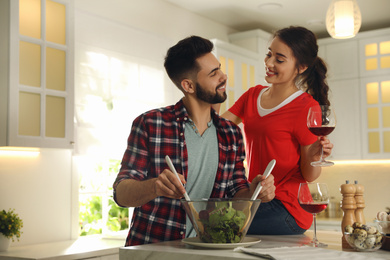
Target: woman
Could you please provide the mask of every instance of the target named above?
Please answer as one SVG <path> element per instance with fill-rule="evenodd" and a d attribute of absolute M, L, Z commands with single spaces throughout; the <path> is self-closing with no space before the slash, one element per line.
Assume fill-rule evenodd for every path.
<path fill-rule="evenodd" d="M 310 182 L 316 180 L 320 175 L 322 167 L 312 167 L 309 162 L 319 160 L 321 152 L 323 146 L 325 158 L 329 155 L 333 146 L 326 137 L 319 138 L 309 132 L 306 123 L 307 114 L 310 107 L 314 105 L 329 105 L 328 94 L 329 88 L 325 80 L 327 69 L 321 58 L 317 56 L 318 47 L 315 35 L 310 31 L 301 27 L 289 27 L 275 32 L 264 61 L 266 72 L 265 80 L 269 83 L 270 87 L 258 85 L 250 89 L 240 97 L 238 101 L 226 112 L 222 116 L 238 124 L 243 123 L 246 142 L 246 148 L 250 182 L 257 174 L 262 174 L 269 161 L 276 158 L 276 165 L 272 173 L 275 179 L 276 193 L 275 199 L 267 203 L 262 203 L 254 218 L 248 234 L 301 234 L 311 227 L 312 215 L 303 210 L 298 203 L 297 198 L 299 183 L 306 181 Z"/>

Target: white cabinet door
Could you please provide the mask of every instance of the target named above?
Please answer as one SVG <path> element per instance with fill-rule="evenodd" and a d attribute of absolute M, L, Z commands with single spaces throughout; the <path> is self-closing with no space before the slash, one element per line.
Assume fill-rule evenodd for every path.
<path fill-rule="evenodd" d="M 328 84 L 330 88 L 329 97 L 331 104 L 334 108 L 336 113 L 337 124 L 335 129 L 329 137 L 334 146 L 331 157 L 330 158 L 335 160 L 358 159 L 362 159 L 361 150 L 360 112 L 359 106 L 360 102 L 358 58 L 358 44 L 355 40 L 347 41 L 327 40 L 325 44 L 320 44 L 318 55 L 326 62 L 328 70 Z"/>
<path fill-rule="evenodd" d="M 0 83 L 0 92 L 5 93 L 6 97 L 2 96 L 1 101 L 6 103 L 6 111 L 0 112 L 0 146 L 36 147 L 59 148 L 73 148 L 73 118 L 74 94 L 73 47 L 74 43 L 73 34 L 74 11 L 73 0 L 49 1 L 44 0 L 36 1 L 25 1 L 3 0 L 0 5 L 2 19 L 7 16 L 0 27 L 0 36 L 3 45 L 0 51 L 0 66 L 6 68 L 7 73 Z"/>
<path fill-rule="evenodd" d="M 272 34 L 271 34 L 260 29 L 250 30 L 250 31 L 234 33 L 229 35 L 229 41 L 233 44 L 256 53 L 259 54 L 260 69 L 258 74 L 259 84 L 265 84 L 264 77 L 265 79 L 265 73 L 264 62 L 265 56 L 268 52 L 268 48 L 271 42 L 272 38 Z"/>
<path fill-rule="evenodd" d="M 359 75 L 359 64 L 358 49 L 358 45 L 357 41 L 348 41 L 344 42 L 331 43 L 327 44 L 320 47 L 320 55 L 326 62 L 328 66 L 328 75 L 329 79 L 334 80 L 342 79 L 357 78 Z"/>
<path fill-rule="evenodd" d="M 360 77 L 367 77 L 379 75 L 390 75 L 390 32 L 386 35 L 381 35 L 377 37 L 372 37 L 365 39 L 359 40 L 359 45 L 360 69 Z"/>
<path fill-rule="evenodd" d="M 359 106 L 360 102 L 359 93 L 359 79 L 347 79 L 345 80 L 333 80 L 328 82 L 331 89 L 330 101 L 335 110 L 337 123 L 334 131 L 329 136 L 330 141 L 334 144 L 334 147 L 330 158 L 338 160 L 347 159 L 362 159 L 361 150 L 361 145 L 360 110 Z"/>
<path fill-rule="evenodd" d="M 8 111 L 9 84 L 9 36 L 3 36 L 5 35 L 9 35 L 10 19 L 9 9 L 10 9 L 10 1 L 0 1 L 0 146 L 1 146 L 7 143 Z"/>
<path fill-rule="evenodd" d="M 363 158 L 368 159 L 390 159 L 390 30 L 375 34 L 368 38 L 359 40 L 359 47 L 361 86 L 361 108 L 362 122 L 361 126 L 362 132 L 362 145 Z"/>
<path fill-rule="evenodd" d="M 390 159 L 390 75 L 386 75 L 384 76 L 379 76 L 364 78 L 361 81 L 361 115 L 362 143 L 363 159 Z"/>

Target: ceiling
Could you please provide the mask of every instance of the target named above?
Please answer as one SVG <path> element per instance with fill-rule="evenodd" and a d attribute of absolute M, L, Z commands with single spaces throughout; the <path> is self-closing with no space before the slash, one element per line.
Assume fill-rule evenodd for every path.
<path fill-rule="evenodd" d="M 165 0 L 165 1 L 232 28 L 238 31 L 246 31 L 256 29 L 260 29 L 272 33 L 274 30 L 292 25 L 296 25 L 303 26 L 315 32 L 318 38 L 330 37 L 326 30 L 325 21 L 326 13 L 331 0 Z M 390 27 L 390 0 L 357 0 L 362 16 L 362 25 L 360 31 L 365 31 Z M 271 4 L 264 9 L 259 8 L 259 5 Z M 278 9 L 273 9 L 274 4 L 283 6 Z"/>

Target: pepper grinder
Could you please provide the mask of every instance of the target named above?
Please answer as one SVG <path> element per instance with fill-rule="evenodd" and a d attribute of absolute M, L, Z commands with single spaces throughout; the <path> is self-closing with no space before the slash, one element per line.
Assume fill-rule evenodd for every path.
<path fill-rule="evenodd" d="M 356 207 L 355 216 L 356 222 L 363 224 L 365 224 L 366 223 L 363 211 L 365 207 L 365 202 L 363 197 L 364 191 L 364 186 L 360 184 L 359 185 L 357 180 L 355 180 L 356 193 L 355 194 Z"/>
<path fill-rule="evenodd" d="M 347 180 L 346 183 L 341 185 L 340 190 L 341 193 L 343 197 L 341 203 L 340 207 L 342 208 L 343 212 L 343 217 L 341 225 L 341 229 L 343 233 L 347 224 L 352 226 L 356 221 L 355 215 L 356 205 L 355 197 L 356 189 L 355 185 L 349 183 L 349 180 Z M 344 234 L 342 237 L 342 248 L 351 248 L 345 239 Z"/>

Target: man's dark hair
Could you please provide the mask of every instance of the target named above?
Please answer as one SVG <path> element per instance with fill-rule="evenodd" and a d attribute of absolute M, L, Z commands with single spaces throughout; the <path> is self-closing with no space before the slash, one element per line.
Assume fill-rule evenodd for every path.
<path fill-rule="evenodd" d="M 182 91 L 181 85 L 181 81 L 186 78 L 194 78 L 198 72 L 200 68 L 196 61 L 196 59 L 206 54 L 210 53 L 213 49 L 213 44 L 210 40 L 197 36 L 190 36 L 180 41 L 169 49 L 165 58 L 164 66 L 168 75 L 175 85 Z"/>

